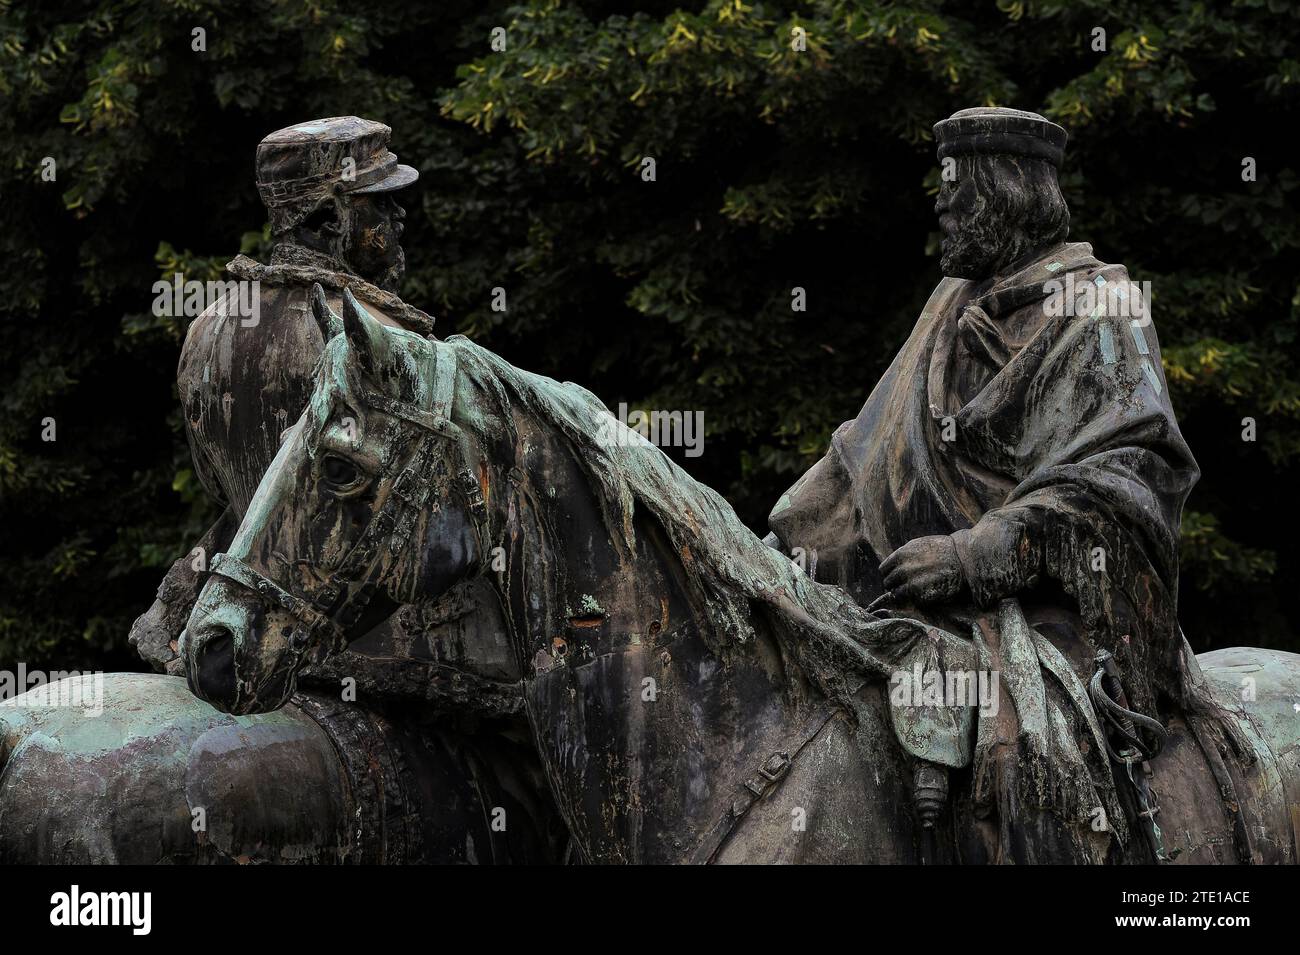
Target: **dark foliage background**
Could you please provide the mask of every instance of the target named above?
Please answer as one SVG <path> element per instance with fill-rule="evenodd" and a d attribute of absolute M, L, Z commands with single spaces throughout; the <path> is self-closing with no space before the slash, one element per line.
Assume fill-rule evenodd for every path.
<path fill-rule="evenodd" d="M 1295 336 L 1300 319 L 1300 227 L 1293 131 L 1300 123 L 1300 10 L 1284 0 L 1125 2 L 872 3 L 854 0 L 795 3 L 563 3 L 132 0 L 38 4 L 0 0 L 0 370 L 0 665 L 138 667 L 124 638 L 168 567 L 215 515 L 191 474 L 173 386 L 183 321 L 151 315 L 152 284 L 161 277 L 215 278 L 234 252 L 266 253 L 265 217 L 253 185 L 252 152 L 266 132 L 307 118 L 354 113 L 390 123 L 397 152 L 424 174 L 408 197 L 409 300 L 526 368 L 588 385 L 610 404 L 705 411 L 705 455 L 681 463 L 726 494 L 755 529 L 778 494 L 821 453 L 835 425 L 854 415 L 939 278 L 932 208 L 938 177 L 928 128 L 957 108 L 984 103 L 1036 109 L 1065 124 L 1073 137 L 1062 180 L 1075 218 L 1072 234 L 1151 285 L 1174 403 L 1205 473 L 1184 521 L 1183 625 L 1197 649 L 1245 643 L 1299 649 L 1293 503 L 1300 438 Z M 507 288 L 509 312 L 490 310 L 492 287 Z M 808 312 L 791 312 L 791 287 L 807 289 Z M 640 157 L 657 159 L 657 182 L 640 180 Z M 790 50 L 792 27 L 808 31 L 807 51 Z M 1242 418 L 1257 420 L 1258 441 L 1242 441 Z M 508 50 L 492 52 L 489 35 L 505 27 Z M 43 418 L 57 420 L 57 441 L 41 441 Z M 1242 181 L 1243 157 L 1257 161 L 1258 181 Z M 1091 49 L 1095 27 L 1106 30 L 1107 52 Z M 191 49 L 194 28 L 206 30 L 206 52 Z M 55 159 L 56 181 L 41 179 L 44 158 Z"/>

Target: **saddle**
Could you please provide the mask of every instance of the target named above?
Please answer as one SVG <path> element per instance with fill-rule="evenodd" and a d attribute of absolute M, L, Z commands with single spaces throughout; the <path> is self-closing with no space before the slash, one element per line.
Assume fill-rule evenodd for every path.
<path fill-rule="evenodd" d="M 996 805 L 1036 806 L 1049 809 L 1067 826 L 1110 832 L 1125 847 L 1130 840 L 1132 826 L 1142 832 L 1153 861 L 1167 861 L 1156 816 L 1158 810 L 1144 767 L 1163 745 L 1164 730 L 1157 721 L 1129 710 L 1113 659 L 1105 651 L 1096 658 L 1098 670 L 1087 684 L 1057 647 L 1028 623 L 1018 599 L 1002 599 L 994 613 L 977 619 L 972 627 L 968 653 L 914 664 L 914 672 L 899 680 L 889 695 L 892 724 L 900 746 L 915 759 L 913 801 L 922 829 L 933 829 L 947 801 L 949 771 L 972 769 L 972 799 L 977 814 L 990 815 Z M 1076 847 L 1086 858 L 1100 851 L 1086 839 L 1075 839 Z M 998 790 L 1011 785 L 1017 788 L 1014 800 Z"/>

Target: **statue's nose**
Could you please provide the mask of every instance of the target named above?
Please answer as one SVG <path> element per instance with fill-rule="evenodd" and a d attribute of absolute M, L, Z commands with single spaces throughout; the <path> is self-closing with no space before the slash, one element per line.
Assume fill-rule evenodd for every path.
<path fill-rule="evenodd" d="M 237 704 L 238 679 L 236 673 L 236 659 L 241 648 L 256 640 L 261 617 L 260 604 L 252 593 L 222 577 L 208 581 L 196 602 L 185 630 L 181 635 L 178 646 L 190 691 L 220 709 L 228 711 Z"/>
<path fill-rule="evenodd" d="M 187 629 L 181 638 L 188 646 L 186 673 L 190 689 L 195 695 L 220 708 L 227 708 L 235 703 L 236 683 L 234 660 L 234 635 L 228 627 L 217 621 L 205 621 Z"/>

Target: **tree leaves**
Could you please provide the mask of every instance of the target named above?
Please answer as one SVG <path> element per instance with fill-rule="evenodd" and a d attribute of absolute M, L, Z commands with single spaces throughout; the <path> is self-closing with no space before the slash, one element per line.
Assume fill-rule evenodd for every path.
<path fill-rule="evenodd" d="M 178 270 L 203 279 L 239 250 L 266 255 L 265 214 L 252 183 L 253 148 L 266 132 L 310 117 L 358 113 L 392 125 L 396 153 L 423 173 L 407 200 L 408 301 L 437 315 L 441 335 L 463 330 L 525 368 L 590 386 L 608 405 L 704 411 L 705 455 L 678 461 L 725 493 L 757 530 L 776 496 L 823 452 L 833 428 L 855 413 L 909 331 L 939 275 L 934 250 L 932 124 L 959 108 L 986 103 L 1036 109 L 1061 120 L 1072 133 L 1062 180 L 1073 214 L 1072 235 L 1149 282 L 1174 403 L 1205 473 L 1186 523 L 1183 600 L 1197 644 L 1240 642 L 1241 613 L 1259 614 L 1260 642 L 1295 648 L 1297 548 L 1276 538 L 1277 515 L 1296 486 L 1300 223 L 1290 131 L 1297 126 L 1297 11 L 1284 5 L 1171 3 L 1156 16 L 1141 2 L 1004 0 L 996 6 L 933 2 L 708 2 L 683 11 L 676 3 L 495 3 L 224 3 L 109 0 L 59 11 L 40 4 L 0 4 L 0 308 L 4 323 L 0 407 L 0 666 L 14 659 L 131 666 L 127 627 L 152 598 L 164 563 L 187 552 L 213 510 L 192 479 L 173 382 L 182 321 L 151 314 L 152 284 Z M 1247 605 L 1197 596 L 1239 588 Z M 55 417 L 59 440 L 42 443 L 40 421 Z M 1258 441 L 1242 441 L 1242 418 L 1257 420 Z M 190 48 L 193 28 L 207 30 L 207 53 Z M 1256 160 L 1257 181 L 1242 181 L 1243 158 Z M 505 51 L 490 48 L 492 28 L 505 28 Z M 806 290 L 807 311 L 792 310 L 793 288 Z M 1106 29 L 1107 52 L 1091 49 L 1095 28 Z M 491 308 L 496 287 L 507 290 L 508 311 Z M 56 181 L 41 179 L 43 158 L 56 160 Z M 643 158 L 656 159 L 656 180 L 641 179 Z"/>

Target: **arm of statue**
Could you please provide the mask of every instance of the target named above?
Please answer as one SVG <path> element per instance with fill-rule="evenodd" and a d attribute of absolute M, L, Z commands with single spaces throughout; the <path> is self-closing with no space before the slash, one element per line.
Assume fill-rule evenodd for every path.
<path fill-rule="evenodd" d="M 880 570 L 888 595 L 895 601 L 920 604 L 939 603 L 952 599 L 961 593 L 966 584 L 963 566 L 953 537 L 946 535 L 934 535 L 913 539 L 897 549 L 881 563 Z"/>
<path fill-rule="evenodd" d="M 1042 555 L 1032 510 L 1015 510 L 1008 513 L 990 512 L 972 528 L 960 530 L 951 535 L 938 535 L 916 538 L 896 550 L 883 561 L 880 568 L 885 587 L 894 600 L 922 604 L 947 602 L 967 591 L 979 607 L 990 607 L 1000 599 L 1033 587 L 1039 577 Z"/>
<path fill-rule="evenodd" d="M 195 548 L 174 563 L 162 581 L 153 605 L 133 623 L 128 641 L 155 671 L 175 675 L 182 674 L 181 663 L 177 655 L 176 640 L 187 621 L 194 602 L 207 576 L 197 568 L 205 567 L 213 554 L 225 549 L 239 525 L 228 506 L 218 520 L 200 539 Z"/>
<path fill-rule="evenodd" d="M 957 531 L 952 536 L 955 551 L 962 568 L 964 580 L 975 603 L 981 607 L 990 607 L 1003 597 L 1011 596 L 1033 587 L 1038 580 L 1042 560 L 1041 535 L 1038 530 L 1034 512 L 1026 509 L 1011 511 L 1007 514 L 991 511 L 971 528 Z"/>

